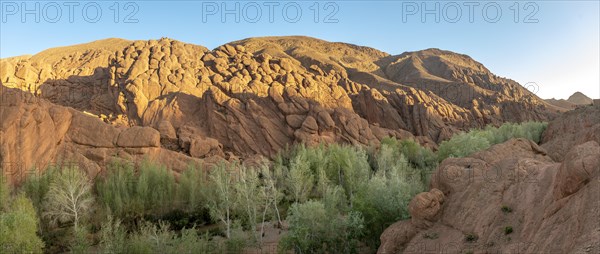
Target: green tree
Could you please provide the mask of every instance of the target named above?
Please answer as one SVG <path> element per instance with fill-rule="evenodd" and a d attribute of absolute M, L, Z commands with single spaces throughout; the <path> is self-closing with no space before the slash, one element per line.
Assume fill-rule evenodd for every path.
<path fill-rule="evenodd" d="M 96 181 L 96 192 L 98 196 L 99 203 L 113 214 L 120 217 L 124 217 L 130 214 L 141 215 L 143 212 L 143 203 L 138 203 L 139 198 L 136 198 L 136 184 L 137 180 L 132 164 L 114 161 L 107 166 L 107 175 L 104 177 Z"/>
<path fill-rule="evenodd" d="M 139 167 L 138 174 L 135 173 L 134 167 L 130 164 L 118 162 L 114 162 L 109 165 L 107 176 L 99 180 L 96 184 L 96 190 L 100 201 L 103 207 L 109 210 L 116 215 L 122 217 L 132 217 L 137 218 L 147 215 L 161 216 L 182 206 L 187 205 L 191 196 L 183 193 L 184 189 L 178 189 L 173 173 L 164 166 L 158 165 L 150 161 L 144 160 Z M 186 188 L 193 184 L 189 181 L 196 180 L 185 178 L 189 175 L 185 175 L 183 179 L 186 185 L 181 186 Z M 185 202 L 182 198 L 186 198 Z"/>
<path fill-rule="evenodd" d="M 286 186 L 294 202 L 303 202 L 307 200 L 313 188 L 314 184 L 314 176 L 310 168 L 310 162 L 307 153 L 301 153 L 291 159 L 289 170 L 286 177 Z"/>
<path fill-rule="evenodd" d="M 383 144 L 377 156 L 377 169 L 370 177 L 366 184 L 362 185 L 354 198 L 354 203 L 353 210 L 363 215 L 365 219 L 365 233 L 363 237 L 367 244 L 375 248 L 379 245 L 379 237 L 385 228 L 395 222 L 409 217 L 408 208 L 408 204 L 412 198 L 418 193 L 424 190 L 423 182 L 420 175 L 417 170 L 412 167 L 400 153 L 399 157 L 394 151 L 394 148 Z"/>
<path fill-rule="evenodd" d="M 152 213 L 161 215 L 173 209 L 176 199 L 172 198 L 175 196 L 176 184 L 174 176 L 165 166 L 159 165 L 146 160 L 141 164 L 138 177 L 136 183 L 136 198 L 138 203 L 142 204 L 144 213 Z"/>
<path fill-rule="evenodd" d="M 49 166 L 43 173 L 31 175 L 27 177 L 20 189 L 23 191 L 32 202 L 38 214 L 43 214 L 44 202 L 46 195 L 49 190 L 52 180 L 56 175 L 58 171 L 59 173 L 59 168 L 55 166 Z"/>
<path fill-rule="evenodd" d="M 421 146 L 419 143 L 412 139 L 407 139 L 399 141 L 400 151 L 411 164 L 419 168 L 424 169 L 435 167 L 437 166 L 437 158 L 434 152 L 431 151 L 431 150 Z"/>
<path fill-rule="evenodd" d="M 362 148 L 351 146 L 344 146 L 333 144 L 327 148 L 324 158 L 324 163 L 320 163 L 325 169 L 325 171 L 330 182 L 340 186 L 343 188 L 350 201 L 350 206 L 352 206 L 352 198 L 355 192 L 364 182 L 368 180 L 370 169 L 366 153 Z"/>
<path fill-rule="evenodd" d="M 280 243 L 280 248 L 284 251 L 289 250 L 293 250 L 297 253 L 357 253 L 358 240 L 361 234 L 363 226 L 363 221 L 362 217 L 359 213 L 351 212 L 347 214 L 342 213 L 335 208 L 336 204 L 325 204 L 321 201 L 311 200 L 301 204 L 297 203 L 292 205 L 288 213 L 289 230 L 287 234 L 283 237 Z M 333 198 L 328 201 L 334 201 L 337 199 Z"/>
<path fill-rule="evenodd" d="M 41 253 L 44 246 L 43 242 L 36 233 L 38 229 L 39 221 L 34 207 L 31 201 L 24 195 L 18 195 L 8 206 L 7 211 L 5 212 L 0 211 L 0 250 L 5 253 Z"/>
<path fill-rule="evenodd" d="M 177 186 L 177 197 L 180 206 L 189 213 L 197 212 L 203 209 L 206 204 L 210 190 L 208 188 L 208 177 L 204 170 L 199 167 L 190 166 L 179 176 L 179 182 Z"/>

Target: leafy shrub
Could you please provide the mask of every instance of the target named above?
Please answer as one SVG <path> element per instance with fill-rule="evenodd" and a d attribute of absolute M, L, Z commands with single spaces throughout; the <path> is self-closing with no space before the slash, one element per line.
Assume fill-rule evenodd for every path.
<path fill-rule="evenodd" d="M 437 158 L 435 153 L 429 149 L 423 147 L 416 141 L 412 139 L 407 139 L 398 141 L 394 138 L 384 138 L 381 142 L 382 146 L 386 146 L 391 147 L 398 150 L 396 152 L 403 154 L 409 163 L 410 162 L 414 166 L 420 168 L 433 168 L 437 166 Z"/>
<path fill-rule="evenodd" d="M 342 187 L 350 201 L 351 201 L 356 191 L 368 178 L 370 171 L 370 169 L 365 150 L 355 146 L 345 146 L 333 144 L 326 148 L 323 159 L 323 162 L 319 164 L 324 170 L 327 177 L 327 182 L 337 185 Z M 327 187 L 321 187 L 322 192 L 327 190 Z"/>
<path fill-rule="evenodd" d="M 343 189 L 339 186 L 328 186 L 328 187 L 322 200 L 325 206 L 326 210 L 331 211 L 336 211 L 340 213 L 345 213 L 349 210 L 347 198 L 345 194 Z"/>
<path fill-rule="evenodd" d="M 509 213 L 512 212 L 512 208 L 509 207 L 505 205 L 504 204 L 501 208 L 501 211 L 505 213 Z"/>
<path fill-rule="evenodd" d="M 169 230 L 168 224 L 160 222 L 158 226 L 147 222 L 145 222 L 140 226 L 139 230 L 131 235 L 128 239 L 125 253 L 169 253 L 168 248 L 171 242 L 175 237 L 175 232 Z"/>
<path fill-rule="evenodd" d="M 370 168 L 365 150 L 360 147 L 345 145 L 330 144 L 326 146 L 322 144 L 316 147 L 307 147 L 301 144 L 292 151 L 287 159 L 280 157 L 276 159 L 274 168 L 280 171 L 285 179 L 283 186 L 288 196 L 288 200 L 294 202 L 304 202 L 310 198 L 322 198 L 328 186 L 332 184 L 341 186 L 349 197 L 353 196 L 358 185 L 362 182 L 367 179 Z"/>
<path fill-rule="evenodd" d="M 177 194 L 178 206 L 182 208 L 189 213 L 200 212 L 204 210 L 210 191 L 208 188 L 208 176 L 202 168 L 190 166 L 180 175 L 177 187 Z"/>
<path fill-rule="evenodd" d="M 138 174 L 136 176 L 133 166 L 125 163 L 113 162 L 108 168 L 108 175 L 104 178 L 97 181 L 96 188 L 99 198 L 103 206 L 119 217 L 141 217 L 147 214 L 159 216 L 163 215 L 177 208 L 178 198 L 172 198 L 176 196 L 176 184 L 174 176 L 166 167 L 154 164 L 148 161 L 144 161 L 140 166 Z"/>
<path fill-rule="evenodd" d="M 370 177 L 357 193 L 354 199 L 353 206 L 353 210 L 361 213 L 365 219 L 365 232 L 364 239 L 369 246 L 376 248 L 379 244 L 379 237 L 384 229 L 396 221 L 409 218 L 408 204 L 412 198 L 418 193 L 424 190 L 424 186 L 419 174 L 408 164 L 402 155 L 398 157 L 391 153 L 392 149 L 386 146 L 382 146 L 380 152 L 378 160 L 378 167 L 376 171 L 372 173 Z"/>
<path fill-rule="evenodd" d="M 139 174 L 136 184 L 137 199 L 139 203 L 143 204 L 143 212 L 146 213 L 163 214 L 173 209 L 175 200 L 174 197 L 176 185 L 174 175 L 164 166 L 149 162 L 150 161 L 144 161 L 140 167 Z"/>
<path fill-rule="evenodd" d="M 376 168 L 378 168 L 377 164 L 382 162 L 381 156 L 387 156 L 388 160 L 394 163 L 398 163 L 393 160 L 398 157 L 403 156 L 406 160 L 401 163 L 406 163 L 414 169 L 412 173 L 420 175 L 421 180 L 426 187 L 429 183 L 429 179 L 431 174 L 437 166 L 438 162 L 436 154 L 434 152 L 427 148 L 422 147 L 419 143 L 412 139 L 401 140 L 399 141 L 394 138 L 383 138 L 379 152 L 374 155 Z"/>
<path fill-rule="evenodd" d="M 161 222 L 157 225 L 146 222 L 143 222 L 139 229 L 131 234 L 127 240 L 124 253 L 164 253 L 168 254 L 185 253 L 224 253 L 216 244 L 210 242 L 208 236 L 199 237 L 194 228 L 181 230 L 181 236 L 177 236 L 177 234 L 169 229 L 168 224 Z"/>
<path fill-rule="evenodd" d="M 529 139 L 537 143 L 540 142 L 542 133 L 547 128 L 547 123 L 541 122 L 525 122 L 520 124 L 512 123 L 506 123 L 497 128 L 492 126 L 488 126 L 483 130 L 477 131 L 481 135 L 485 135 L 488 140 L 491 144 L 497 144 L 502 143 L 512 138 L 524 138 Z"/>
<path fill-rule="evenodd" d="M 36 233 L 38 229 L 39 221 L 32 203 L 25 195 L 19 195 L 7 205 L 6 211 L 0 211 L 0 249 L 4 253 L 42 253 L 42 248 L 45 246 L 43 242 Z"/>
<path fill-rule="evenodd" d="M 79 253 L 84 254 L 89 252 L 91 246 L 91 242 L 90 241 L 87 237 L 88 236 L 88 232 L 86 228 L 84 227 L 75 227 L 77 228 L 73 228 L 73 234 L 69 249 L 70 249 L 71 253 Z"/>
<path fill-rule="evenodd" d="M 444 141 L 439 145 L 438 152 L 438 156 L 439 162 L 449 157 L 464 157 L 478 151 L 484 150 L 490 147 L 490 143 L 486 138 L 478 136 L 473 135 L 469 133 L 461 133 L 453 136 L 449 141 Z"/>
<path fill-rule="evenodd" d="M 288 219 L 289 225 L 289 232 L 282 239 L 280 243 L 280 248 L 285 251 L 289 250 L 293 250 L 297 253 L 356 253 L 358 241 L 363 227 L 363 218 L 359 213 L 351 212 L 344 216 L 334 209 L 328 210 L 323 202 L 312 200 L 305 203 L 299 204 L 300 203 L 293 204 L 289 211 Z"/>
<path fill-rule="evenodd" d="M 136 198 L 136 179 L 133 167 L 132 165 L 115 161 L 108 165 L 107 170 L 108 175 L 105 177 L 96 181 L 96 190 L 99 202 L 112 213 L 120 217 L 125 217 L 131 214 L 141 214 L 143 209 L 142 204 L 137 203 L 138 198 Z"/>
<path fill-rule="evenodd" d="M 201 236 L 198 235 L 195 228 L 181 230 L 181 237 L 174 239 L 175 244 L 172 248 L 174 254 L 185 253 L 200 253 L 204 254 L 211 253 L 217 253 L 221 252 L 218 246 L 214 243 L 210 242 L 210 239 L 208 233 Z"/>
<path fill-rule="evenodd" d="M 504 229 L 505 236 L 506 235 L 510 234 L 514 231 L 513 230 L 512 226 L 506 226 Z"/>
<path fill-rule="evenodd" d="M 225 253 L 242 253 L 245 247 L 247 246 L 248 240 L 247 236 L 243 230 L 243 229 L 239 221 L 235 221 L 232 226 L 231 233 L 229 237 L 230 238 L 225 239 L 225 243 L 224 250 L 225 248 Z"/>
<path fill-rule="evenodd" d="M 499 127 L 488 126 L 484 129 L 480 130 L 472 130 L 467 133 L 461 133 L 453 136 L 450 140 L 442 142 L 439 147 L 438 154 L 438 160 L 441 161 L 446 158 L 451 157 L 463 157 L 475 152 L 487 149 L 492 145 L 502 143 L 512 138 L 524 138 L 532 140 L 537 143 L 540 142 L 542 133 L 547 128 L 547 123 L 539 122 L 526 122 L 521 124 L 509 123 L 505 123 Z"/>
<path fill-rule="evenodd" d="M 100 233 L 100 238 L 99 249 L 101 253 L 124 253 L 126 249 L 126 241 L 127 233 L 122 225 L 120 220 L 114 220 L 112 216 L 109 216 L 106 222 L 102 223 Z"/>
<path fill-rule="evenodd" d="M 315 177 L 313 172 L 311 169 L 311 159 L 309 159 L 309 153 L 301 152 L 291 159 L 289 169 L 287 172 L 285 180 L 286 181 L 285 185 L 290 197 L 293 202 L 303 202 L 307 200 L 312 191 L 314 184 L 314 179 Z M 304 151 L 310 151 L 309 149 Z"/>
<path fill-rule="evenodd" d="M 478 236 L 477 235 L 473 233 L 470 233 L 465 235 L 465 241 L 468 242 L 474 242 L 478 240 Z"/>
<path fill-rule="evenodd" d="M 235 189 L 237 204 L 237 209 L 242 218 L 242 224 L 246 226 L 245 228 L 254 233 L 255 239 L 257 242 L 260 238 L 256 233 L 255 226 L 258 221 L 259 215 L 263 205 L 265 197 L 259 188 L 260 182 L 257 170 L 253 168 L 241 167 L 237 171 L 238 178 L 234 185 Z"/>
<path fill-rule="evenodd" d="M 41 174 L 35 174 L 28 176 L 20 188 L 31 201 L 36 210 L 37 214 L 42 214 L 44 208 L 43 206 L 46 194 L 49 190 L 52 180 L 57 174 L 61 169 L 55 166 L 50 166 Z"/>
<path fill-rule="evenodd" d="M 369 157 L 363 148 L 353 146 L 332 144 L 327 146 L 307 147 L 301 145 L 292 152 L 289 159 L 280 157 L 275 163 L 275 170 L 280 169 L 284 176 L 285 182 L 284 186 L 289 200 L 295 203 L 302 203 L 311 198 L 321 199 L 326 211 L 336 210 L 338 214 L 347 214 L 351 213 L 364 218 L 364 229 L 360 239 L 367 241 L 375 249 L 379 242 L 379 237 L 385 228 L 398 220 L 408 218 L 408 203 L 414 195 L 424 190 L 424 174 L 429 169 L 420 169 L 417 165 L 433 166 L 437 163 L 435 155 L 429 150 L 421 147 L 413 141 L 401 142 L 391 139 L 383 141 L 381 148 Z M 415 163 L 407 161 L 402 152 L 410 153 Z M 301 244 L 296 248 L 313 250 L 314 246 L 310 247 Z M 294 210 L 289 210 L 288 215 L 294 214 Z M 328 219 L 333 221 L 335 216 Z M 299 221 L 300 224 L 308 221 Z"/>

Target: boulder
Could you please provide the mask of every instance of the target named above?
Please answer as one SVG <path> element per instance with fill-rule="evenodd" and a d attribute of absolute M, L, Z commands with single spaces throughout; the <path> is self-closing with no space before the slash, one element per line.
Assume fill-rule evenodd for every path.
<path fill-rule="evenodd" d="M 134 147 L 132 148 L 141 147 L 160 147 L 160 133 L 153 128 L 149 127 L 134 126 L 129 128 L 122 131 L 119 135 L 117 141 L 117 146 L 122 147 Z"/>
<path fill-rule="evenodd" d="M 108 147 L 106 148 L 114 147 L 120 132 L 119 130 L 110 125 L 105 123 L 97 117 L 95 117 L 80 113 L 76 111 L 72 110 L 73 117 L 68 132 L 68 136 L 73 143 L 94 147 Z"/>
<path fill-rule="evenodd" d="M 301 128 L 306 132 L 310 134 L 316 134 L 318 130 L 319 127 L 315 118 L 311 116 L 307 116 L 302 123 Z"/>
<path fill-rule="evenodd" d="M 444 196 L 443 192 L 433 187 L 429 192 L 423 192 L 418 194 L 413 198 L 409 204 L 409 211 L 414 223 L 415 221 L 419 222 L 423 220 L 432 222 L 436 220 L 442 209 L 442 205 L 444 201 Z"/>
<path fill-rule="evenodd" d="M 160 121 L 157 126 L 157 130 L 159 131 L 160 135 L 161 138 L 170 139 L 177 139 L 177 136 L 176 131 L 172 124 L 168 121 L 164 120 L 162 121 Z"/>
<path fill-rule="evenodd" d="M 300 128 L 303 124 L 304 121 L 306 117 L 302 115 L 290 115 L 286 116 L 286 121 L 289 126 L 295 129 Z"/>
<path fill-rule="evenodd" d="M 209 155 L 222 155 L 222 146 L 216 139 L 195 137 L 191 140 L 189 151 L 190 155 L 195 158 L 203 158 Z"/>

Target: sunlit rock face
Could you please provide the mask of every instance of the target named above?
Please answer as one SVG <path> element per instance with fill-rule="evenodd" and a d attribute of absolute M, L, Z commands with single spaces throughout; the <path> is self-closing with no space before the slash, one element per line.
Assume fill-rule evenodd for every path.
<path fill-rule="evenodd" d="M 566 113 L 551 121 L 543 134 L 543 139 L 540 146 L 531 141 L 523 139 L 513 139 L 463 158 L 448 158 L 441 163 L 431 177 L 430 190 L 414 197 L 410 204 L 411 220 L 397 222 L 385 230 L 381 237 L 380 253 L 577 253 L 595 253 L 600 252 L 598 215 L 600 207 L 600 140 L 598 136 L 600 125 L 600 105 L 590 105 Z"/>
<path fill-rule="evenodd" d="M 0 162 L 18 170 L 43 169 L 46 165 L 60 161 L 72 161 L 83 164 L 90 173 L 100 172 L 111 159 L 120 158 L 133 161 L 149 158 L 165 162 L 176 170 L 181 170 L 191 161 L 215 161 L 221 159 L 244 159 L 258 155 L 271 158 L 284 148 L 295 143 L 317 144 L 334 142 L 376 146 L 383 137 L 412 138 L 431 148 L 457 131 L 510 121 L 547 120 L 553 116 L 546 103 L 514 81 L 496 76 L 479 63 L 467 56 L 437 49 L 430 49 L 393 56 L 375 49 L 342 43 L 333 43 L 306 37 L 266 37 L 242 40 L 223 45 L 213 50 L 165 38 L 159 40 L 133 41 L 110 39 L 66 47 L 49 49 L 33 56 L 3 59 L 0 70 L 2 91 Z"/>

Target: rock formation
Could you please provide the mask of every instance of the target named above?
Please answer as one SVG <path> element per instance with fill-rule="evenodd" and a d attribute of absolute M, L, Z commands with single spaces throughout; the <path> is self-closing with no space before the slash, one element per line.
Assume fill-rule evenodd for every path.
<path fill-rule="evenodd" d="M 191 163 L 201 163 L 201 161 L 181 153 L 161 147 L 161 135 L 156 129 L 149 127 L 136 126 L 128 127 L 119 127 L 107 124 L 97 117 L 89 115 L 71 108 L 57 105 L 23 91 L 4 87 L 0 92 L 1 101 L 0 116 L 1 121 L 0 157 L 2 164 L 3 174 L 13 181 L 19 181 L 31 174 L 35 174 L 53 164 L 75 163 L 93 177 L 97 175 L 107 163 L 115 159 L 120 159 L 130 163 L 138 163 L 145 159 L 150 159 L 169 166 L 179 173 Z"/>
<path fill-rule="evenodd" d="M 382 233 L 379 253 L 600 253 L 600 225 L 597 220 L 600 210 L 600 148 L 598 136 L 600 123 L 600 104 L 571 111 L 549 123 L 541 146 L 525 139 L 513 139 L 464 158 L 450 158 L 443 161 L 432 175 L 429 192 L 418 194 L 410 203 L 411 220 L 396 222 Z"/>
<path fill-rule="evenodd" d="M 110 158 L 155 157 L 178 161 L 167 163 L 176 168 L 190 160 L 220 158 L 245 158 L 257 155 L 272 157 L 288 144 L 299 143 L 339 142 L 365 145 L 378 143 L 382 137 L 413 138 L 431 147 L 460 130 L 509 121 L 546 120 L 553 116 L 545 102 L 512 80 L 495 76 L 482 65 L 467 56 L 435 49 L 406 53 L 395 56 L 370 48 L 341 43 L 333 43 L 306 37 L 267 37 L 247 39 L 223 45 L 213 50 L 165 38 L 159 40 L 137 41 L 110 39 L 85 44 L 47 50 L 35 55 L 3 59 L 0 66 L 2 93 L 8 103 L 3 100 L 0 151 L 0 163 L 17 164 L 26 169 L 55 162 L 62 159 L 88 163 L 91 171 L 101 170 Z"/>

